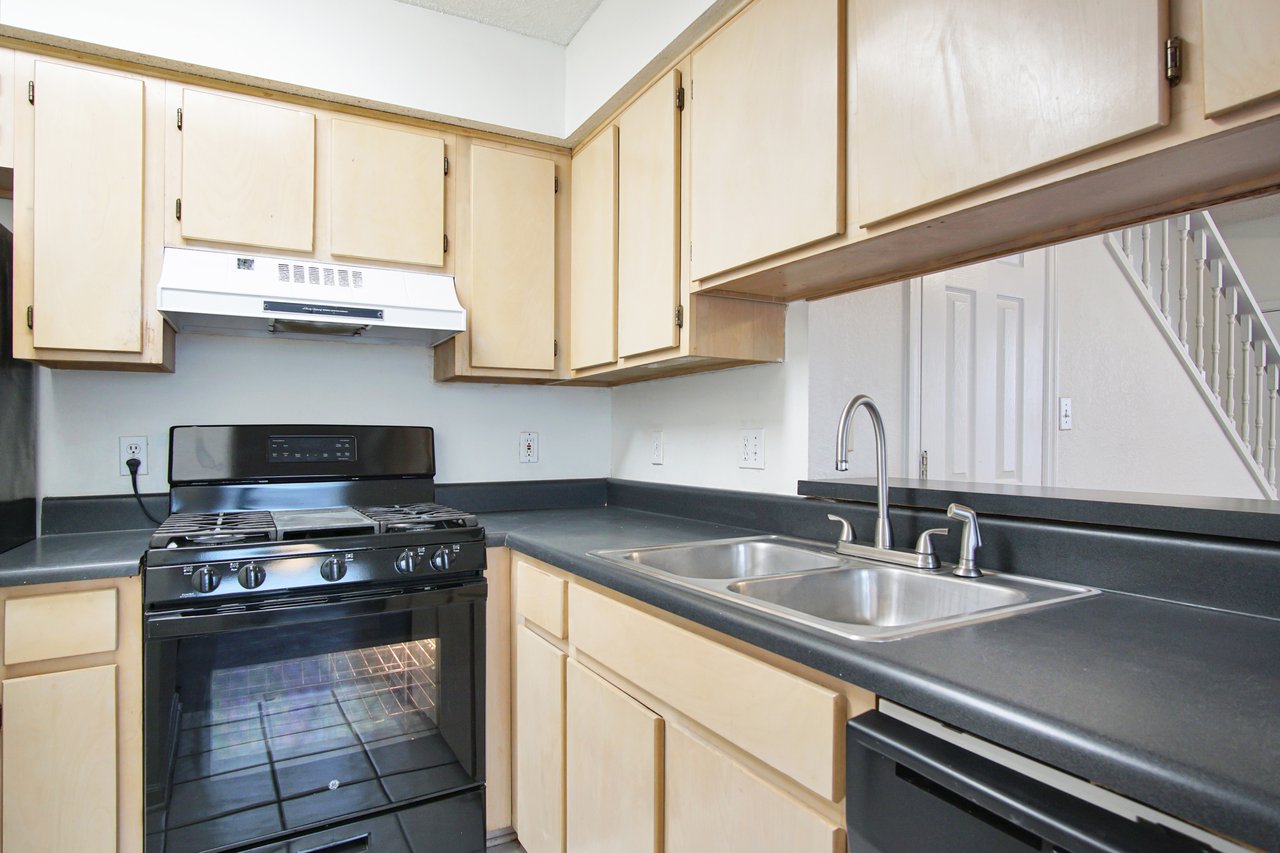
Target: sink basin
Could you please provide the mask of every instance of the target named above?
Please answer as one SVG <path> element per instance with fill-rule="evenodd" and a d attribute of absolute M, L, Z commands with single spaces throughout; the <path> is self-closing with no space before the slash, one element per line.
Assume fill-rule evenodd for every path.
<path fill-rule="evenodd" d="M 610 562 L 811 628 L 859 641 L 887 641 L 1003 617 L 1039 607 L 1098 594 L 1095 589 L 1018 575 L 987 573 L 976 580 L 892 566 L 861 557 L 837 554 L 832 546 L 784 536 L 758 536 L 591 553 Z"/>
<path fill-rule="evenodd" d="M 841 566 L 842 560 L 832 551 L 825 553 L 795 544 L 783 537 L 754 537 L 745 539 L 721 540 L 639 549 L 609 554 L 616 561 L 629 562 L 679 577 L 699 579 L 739 579 Z"/>
<path fill-rule="evenodd" d="M 887 567 L 851 567 L 802 575 L 735 582 L 727 588 L 730 592 L 791 609 L 830 622 L 872 626 L 903 626 L 1021 604 L 1029 600 L 1026 592 L 956 578 Z"/>

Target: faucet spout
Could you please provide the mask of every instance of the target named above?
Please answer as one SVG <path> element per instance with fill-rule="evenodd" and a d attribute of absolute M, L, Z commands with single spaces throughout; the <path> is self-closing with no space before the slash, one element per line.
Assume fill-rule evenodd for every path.
<path fill-rule="evenodd" d="M 869 395 L 857 395 L 851 399 L 844 409 L 838 426 L 836 471 L 847 471 L 848 433 L 852 418 L 858 409 L 865 408 L 871 420 L 875 436 L 877 471 L 877 520 L 875 534 L 875 547 L 887 549 L 892 547 L 891 534 L 888 520 L 886 444 L 883 421 L 877 406 Z"/>

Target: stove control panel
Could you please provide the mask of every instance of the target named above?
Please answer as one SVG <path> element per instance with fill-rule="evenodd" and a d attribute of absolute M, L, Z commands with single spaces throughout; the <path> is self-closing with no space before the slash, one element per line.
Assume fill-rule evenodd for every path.
<path fill-rule="evenodd" d="M 237 560 L 228 559 L 172 565 L 147 565 L 144 596 L 148 606 L 169 601 L 177 605 L 193 600 L 229 597 L 253 597 L 307 589 L 330 590 L 351 584 L 385 582 L 402 583 L 410 579 L 443 578 L 477 573 L 485 568 L 485 548 L 482 540 L 437 545 L 379 548 L 345 551 L 323 551 L 300 555 L 258 556 Z"/>

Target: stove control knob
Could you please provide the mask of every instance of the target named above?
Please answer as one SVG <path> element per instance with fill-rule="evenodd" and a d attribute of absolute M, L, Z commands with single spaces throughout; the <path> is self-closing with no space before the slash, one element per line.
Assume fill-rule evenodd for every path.
<path fill-rule="evenodd" d="M 254 589 L 262 585 L 266 578 L 266 572 L 262 567 L 252 562 L 241 567 L 238 572 L 238 579 L 241 586 L 247 589 Z"/>
<path fill-rule="evenodd" d="M 450 564 L 450 554 L 445 548 L 439 547 L 431 557 L 430 562 L 433 570 L 440 572 L 449 570 Z"/>
<path fill-rule="evenodd" d="M 320 567 L 320 572 L 321 576 L 325 581 L 334 582 L 341 580 L 345 575 L 347 571 L 347 567 L 344 561 L 334 556 L 330 556 L 323 561 Z"/>
<path fill-rule="evenodd" d="M 216 568 L 205 566 L 194 571 L 191 576 L 191 582 L 193 587 L 197 592 L 204 593 L 211 593 L 217 588 L 222 578 Z"/>
<path fill-rule="evenodd" d="M 395 562 L 396 571 L 402 574 L 412 574 L 416 572 L 418 568 L 418 557 L 411 551 L 406 548 L 397 558 Z"/>

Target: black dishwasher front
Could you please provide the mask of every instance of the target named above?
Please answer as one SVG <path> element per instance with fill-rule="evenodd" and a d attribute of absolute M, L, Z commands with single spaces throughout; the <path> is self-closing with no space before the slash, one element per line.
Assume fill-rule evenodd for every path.
<path fill-rule="evenodd" d="M 1208 848 L 1161 825 L 1130 819 L 1059 790 L 881 712 L 873 710 L 850 721 L 847 728 L 847 809 L 849 848 L 857 853 L 917 853 L 921 851 L 949 851 L 981 853 L 1024 853 L 1028 851 L 1171 851 L 1201 851 Z"/>

